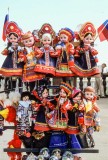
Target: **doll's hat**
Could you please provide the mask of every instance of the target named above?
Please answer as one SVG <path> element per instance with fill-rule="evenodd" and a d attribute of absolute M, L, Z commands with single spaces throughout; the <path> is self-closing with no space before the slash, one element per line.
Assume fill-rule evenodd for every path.
<path fill-rule="evenodd" d="M 84 93 L 87 92 L 91 92 L 95 93 L 95 89 L 93 87 L 89 86 L 88 86 L 84 89 Z"/>
<path fill-rule="evenodd" d="M 22 35 L 21 39 L 23 40 L 27 39 L 34 36 L 33 35 L 29 30 L 27 33 L 26 31 L 26 33 Z"/>
<path fill-rule="evenodd" d="M 60 89 L 64 89 L 65 91 L 68 95 L 69 97 L 72 93 L 73 88 L 67 83 L 63 82 L 61 82 L 60 87 Z"/>
<path fill-rule="evenodd" d="M 51 25 L 47 23 L 45 23 L 45 25 L 44 23 L 38 33 L 39 38 L 42 38 L 42 35 L 46 33 L 52 34 L 51 35 L 53 39 L 54 39 L 56 35 L 56 34 Z"/>
<path fill-rule="evenodd" d="M 91 22 L 85 22 L 87 23 L 83 24 L 79 32 L 79 35 L 81 39 L 82 41 L 84 37 L 87 33 L 93 34 L 92 35 L 94 38 L 96 35 L 96 30 L 94 26 Z"/>
<path fill-rule="evenodd" d="M 66 27 L 67 28 L 62 28 L 59 32 L 59 37 L 61 34 L 65 34 L 69 37 L 69 41 L 70 41 L 74 40 L 75 36 L 74 32 L 70 29 Z"/>
<path fill-rule="evenodd" d="M 7 24 L 6 28 L 6 32 L 5 30 L 6 38 L 10 33 L 14 33 L 18 35 L 18 37 L 20 37 L 22 33 L 21 27 L 20 29 L 16 22 L 11 21 Z"/>
<path fill-rule="evenodd" d="M 77 94 L 81 92 L 81 90 L 76 88 L 77 87 L 74 87 L 72 93 L 72 98 L 74 98 Z"/>

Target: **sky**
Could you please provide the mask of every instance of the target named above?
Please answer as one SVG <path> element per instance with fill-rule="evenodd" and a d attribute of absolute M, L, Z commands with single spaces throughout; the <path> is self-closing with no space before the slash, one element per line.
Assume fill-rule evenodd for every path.
<path fill-rule="evenodd" d="M 2 33 L 5 16 L 8 12 L 8 7 L 9 9 L 9 20 L 11 21 L 15 21 L 23 31 L 24 33 L 28 31 L 32 31 L 31 32 L 35 29 L 40 29 L 43 24 L 46 23 L 50 23 L 55 31 L 57 32 L 62 28 L 67 27 L 73 30 L 74 31 L 77 29 L 80 24 L 84 24 L 86 22 L 92 22 L 94 25 L 96 29 L 106 20 L 108 19 L 108 9 L 107 0 L 89 0 L 91 1 L 83 0 L 5 0 L 0 2 L 0 53 L 5 48 L 7 43 L 2 40 Z M 98 64 L 107 63 L 108 65 L 108 60 L 107 56 L 108 52 L 108 42 L 106 41 L 100 42 L 99 38 L 97 38 L 95 42 L 95 47 L 98 51 L 99 52 L 98 56 L 99 62 Z M 5 58 L 6 57 L 0 54 L 0 66 L 1 66 Z"/>

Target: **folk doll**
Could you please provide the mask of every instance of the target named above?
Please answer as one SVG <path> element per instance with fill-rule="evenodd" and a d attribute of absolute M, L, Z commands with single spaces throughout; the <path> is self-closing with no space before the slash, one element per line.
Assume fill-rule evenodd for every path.
<path fill-rule="evenodd" d="M 24 62 L 23 77 L 23 81 L 26 82 L 35 82 L 35 81 L 43 78 L 44 77 L 40 74 L 36 74 L 36 72 L 34 72 L 34 69 L 37 62 L 37 57 L 36 59 L 35 51 L 37 47 L 35 45 L 35 39 L 33 35 L 29 30 L 27 33 L 23 34 L 21 38 L 22 38 L 22 41 L 24 45 L 23 52 L 19 55 L 19 59 L 18 60 L 22 62 Z"/>
<path fill-rule="evenodd" d="M 96 100 L 95 91 L 93 87 L 89 86 L 87 86 L 84 90 L 84 97 L 83 101 L 85 106 L 84 121 L 84 125 L 86 125 L 87 130 L 90 126 L 93 127 L 95 126 L 97 129 L 97 130 L 100 129 L 100 118 L 98 117 L 98 113 L 100 110 L 96 102 Z"/>
<path fill-rule="evenodd" d="M 73 105 L 73 109 L 68 111 L 68 120 L 69 118 L 68 122 L 68 126 L 66 130 L 64 131 L 68 134 L 69 142 L 69 147 L 74 149 L 77 148 L 77 149 L 81 149 L 81 146 L 77 137 L 77 134 L 80 132 L 79 127 L 78 120 L 77 116 L 79 111 L 79 107 L 81 104 L 82 99 L 82 95 L 81 90 L 74 87 L 72 93 L 72 95 L 71 100 Z M 78 153 L 78 151 L 76 152 L 72 151 L 73 155 L 75 160 L 78 160 L 79 157 L 77 153 Z"/>
<path fill-rule="evenodd" d="M 20 48 L 19 43 L 22 31 L 16 23 L 11 21 L 11 22 L 8 23 L 6 29 L 5 33 L 7 38 L 8 43 L 6 48 L 3 50 L 1 54 L 5 55 L 6 56 L 7 56 L 0 70 L 0 73 L 4 76 L 22 76 L 22 74 L 23 62 L 18 63 L 18 56 L 21 51 L 21 46 Z"/>
<path fill-rule="evenodd" d="M 49 24 L 44 24 L 41 28 L 38 33 L 42 44 L 43 46 L 39 49 L 37 51 L 37 56 L 36 56 L 38 59 L 35 69 L 36 73 L 37 72 L 43 73 L 47 75 L 53 75 L 54 77 L 55 73 L 56 61 L 56 56 L 58 55 L 56 55 L 52 46 L 53 42 L 53 40 L 55 37 L 55 33 L 51 25 Z"/>
<path fill-rule="evenodd" d="M 97 69 L 97 64 L 98 60 L 96 56 L 97 56 L 98 52 L 92 45 L 94 43 L 94 39 L 96 35 L 96 30 L 94 26 L 91 22 L 88 22 L 84 24 L 81 28 L 78 34 L 79 36 L 79 42 L 80 42 L 78 46 L 75 48 L 74 61 L 74 66 L 70 65 L 70 68 L 76 75 L 84 77 L 85 75 L 85 77 L 90 76 L 94 76 L 92 75 L 99 74 L 100 72 L 98 68 Z"/>
<path fill-rule="evenodd" d="M 62 156 L 62 160 L 74 160 L 73 153 L 72 155 L 71 151 L 65 151 Z"/>
<path fill-rule="evenodd" d="M 69 101 L 69 96 L 70 96 L 72 91 L 72 87 L 68 84 L 67 83 L 61 82 L 60 89 L 59 97 L 57 98 L 56 99 L 56 104 L 54 109 L 52 109 L 54 110 L 50 112 L 46 115 L 49 117 L 48 123 L 49 127 L 53 130 L 50 141 L 50 143 L 49 147 L 54 148 L 67 148 L 68 142 L 66 133 L 62 132 L 66 130 L 68 123 L 68 115 L 67 111 L 73 109 L 73 107 L 70 100 Z"/>
<path fill-rule="evenodd" d="M 58 35 L 60 40 L 56 46 L 55 49 L 56 49 L 56 53 L 58 53 L 57 63 L 56 68 L 56 76 L 59 77 L 70 77 L 74 75 L 71 70 L 70 70 L 68 65 L 69 63 L 73 64 L 75 62 L 73 61 L 74 47 L 72 43 L 71 43 L 74 39 L 74 33 L 71 29 L 67 28 L 63 28 L 59 31 Z"/>
<path fill-rule="evenodd" d="M 48 147 L 49 143 L 49 140 L 50 134 L 51 133 L 47 132 L 51 130 L 47 123 L 47 113 L 49 113 L 54 107 L 54 106 L 50 101 L 48 97 L 49 97 L 49 92 L 46 86 L 41 86 L 37 89 L 37 93 L 36 91 L 33 91 L 33 93 L 40 102 L 37 105 L 37 112 L 36 121 L 34 127 L 34 132 L 32 134 L 35 138 L 35 148 L 37 147 L 41 148 L 46 147 Z"/>

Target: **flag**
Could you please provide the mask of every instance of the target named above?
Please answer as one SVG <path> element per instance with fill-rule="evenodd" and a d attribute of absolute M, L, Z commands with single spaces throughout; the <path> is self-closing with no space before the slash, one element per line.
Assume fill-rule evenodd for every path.
<path fill-rule="evenodd" d="M 7 24 L 9 21 L 9 14 L 6 14 L 4 22 L 3 29 L 2 38 L 4 42 L 6 40 L 6 36 L 5 31 Z"/>
<path fill-rule="evenodd" d="M 97 30 L 100 41 L 108 40 L 108 20 L 106 20 Z"/>

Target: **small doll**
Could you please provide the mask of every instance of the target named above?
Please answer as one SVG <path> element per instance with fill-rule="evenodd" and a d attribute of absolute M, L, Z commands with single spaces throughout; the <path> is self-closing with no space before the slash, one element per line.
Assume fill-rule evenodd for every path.
<path fill-rule="evenodd" d="M 73 55 L 74 53 L 74 47 L 72 43 L 71 43 L 74 39 L 74 33 L 71 29 L 67 28 L 63 28 L 59 31 L 58 35 L 60 40 L 58 44 L 56 45 L 55 49 L 58 54 L 56 69 L 56 76 L 59 77 L 69 77 L 74 76 L 74 75 L 69 68 L 69 64 L 70 62 L 72 66 L 74 63 Z"/>
<path fill-rule="evenodd" d="M 62 160 L 74 160 L 74 158 L 73 154 L 69 151 L 65 151 L 62 156 Z"/>
<path fill-rule="evenodd" d="M 36 57 L 38 58 L 36 66 L 34 70 L 37 72 L 43 73 L 47 75 L 53 75 L 53 76 L 55 75 L 56 59 L 57 55 L 54 50 L 52 46 L 52 43 L 55 37 L 55 33 L 51 25 L 46 23 L 45 24 L 44 23 L 38 33 L 39 36 L 42 44 L 43 46 L 39 49 L 37 49 L 37 54 L 36 52 L 37 56 Z"/>
<path fill-rule="evenodd" d="M 36 59 L 35 50 L 38 48 L 35 45 L 35 39 L 33 35 L 29 30 L 28 32 L 22 35 L 21 40 L 22 38 L 22 44 L 23 42 L 24 46 L 22 53 L 19 56 L 19 57 L 18 61 L 20 62 L 24 62 L 23 77 L 23 81 L 26 82 L 34 82 L 35 84 L 35 81 L 43 78 L 44 77 L 40 74 L 36 74 L 36 72 L 34 72 L 34 69 L 37 62 L 37 57 Z"/>
<path fill-rule="evenodd" d="M 53 150 L 51 154 L 57 157 L 58 159 L 59 160 L 61 159 L 61 150 L 57 148 Z"/>
<path fill-rule="evenodd" d="M 81 28 L 78 34 L 80 43 L 75 49 L 74 58 L 74 67 L 72 66 L 70 66 L 70 68 L 76 75 L 84 77 L 91 76 L 96 75 L 94 74 L 99 74 L 100 72 L 97 66 L 97 64 L 98 60 L 96 56 L 97 56 L 98 52 L 92 45 L 94 43 L 94 39 L 96 35 L 96 30 L 94 26 L 91 22 L 86 22 Z"/>
<path fill-rule="evenodd" d="M 19 42 L 21 37 L 22 31 L 16 23 L 11 21 L 7 24 L 6 31 L 5 31 L 8 42 L 8 43 L 7 47 L 3 50 L 1 54 L 5 55 L 6 56 L 7 56 L 0 70 L 0 72 L 2 75 L 7 77 L 12 76 L 22 76 L 22 74 L 23 62 L 18 63 L 18 55 L 19 55 L 21 51 L 21 47 L 19 46 Z"/>
<path fill-rule="evenodd" d="M 48 160 L 50 156 L 50 152 L 49 149 L 44 147 L 44 148 L 41 149 L 39 153 L 41 155 L 43 155 L 45 160 Z"/>
<path fill-rule="evenodd" d="M 70 96 L 72 91 L 72 87 L 67 83 L 63 82 L 61 82 L 60 87 L 59 97 L 55 99 L 57 104 L 56 105 L 56 106 L 52 112 L 46 115 L 49 116 L 49 120 L 48 123 L 51 128 L 55 130 L 65 130 L 67 128 L 67 124 L 68 120 L 67 110 L 69 110 L 73 109 L 73 107 L 70 100 L 69 101 L 69 96 Z"/>
<path fill-rule="evenodd" d="M 41 148 L 44 147 L 48 147 L 49 143 L 49 139 L 50 133 L 47 132 L 51 129 L 50 128 L 47 123 L 47 113 L 49 113 L 52 109 L 53 111 L 54 106 L 50 101 L 48 97 L 49 97 L 49 92 L 46 86 L 40 86 L 37 90 L 37 92 L 35 91 L 32 92 L 36 97 L 39 101 L 36 105 L 37 111 L 36 121 L 34 126 L 34 130 L 35 130 L 32 135 L 35 137 L 35 147 Z"/>
<path fill-rule="evenodd" d="M 54 107 L 53 111 L 50 112 L 46 115 L 49 117 L 48 124 L 49 126 L 53 131 L 51 135 L 51 137 L 49 147 L 52 148 L 67 148 L 68 142 L 67 136 L 65 132 L 62 131 L 65 131 L 68 125 L 68 110 L 72 110 L 73 108 L 73 107 L 70 100 L 69 99 L 70 96 L 72 92 L 72 87 L 67 83 L 61 82 L 60 87 L 59 97 L 57 98 L 55 98 L 56 103 L 55 104 L 55 109 Z"/>
<path fill-rule="evenodd" d="M 89 86 L 87 86 L 84 90 L 84 97 L 83 101 L 85 106 L 84 117 L 84 123 L 88 129 L 91 125 L 93 128 L 93 126 L 97 127 L 97 130 L 100 129 L 100 119 L 98 113 L 100 110 L 96 102 L 96 100 L 95 91 L 93 87 Z"/>
<path fill-rule="evenodd" d="M 50 156 L 49 160 L 58 160 L 58 157 L 54 155 Z"/>
<path fill-rule="evenodd" d="M 26 160 L 37 160 L 37 156 L 36 156 L 31 152 L 28 156 Z"/>
<path fill-rule="evenodd" d="M 44 156 L 42 155 L 38 155 L 37 158 L 37 160 L 45 160 Z"/>
<path fill-rule="evenodd" d="M 30 92 L 29 92 L 25 91 L 27 92 L 22 92 L 21 97 L 21 101 L 20 99 L 17 111 L 17 134 L 20 136 L 26 136 L 26 131 L 27 133 L 29 132 L 30 134 L 31 124 L 31 119 L 30 119 L 32 115 L 31 103 L 30 98 Z"/>
<path fill-rule="evenodd" d="M 72 92 L 71 99 L 73 105 L 73 109 L 72 110 L 68 110 L 68 126 L 66 130 L 65 131 L 68 135 L 69 143 L 69 147 L 75 149 L 81 149 L 81 146 L 77 137 L 77 135 L 79 132 L 79 127 L 78 120 L 77 116 L 79 111 L 79 107 L 81 103 L 82 99 L 82 95 L 81 90 L 74 87 Z M 75 160 L 78 160 L 78 155 L 77 153 L 79 152 L 75 152 L 75 154 L 73 150 L 72 152 Z"/>

